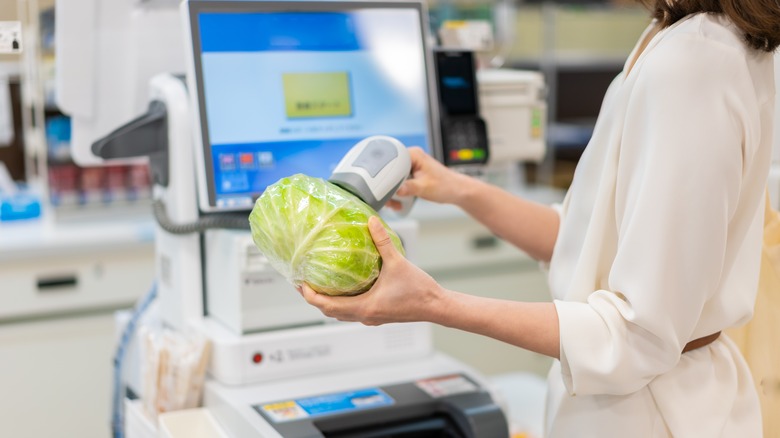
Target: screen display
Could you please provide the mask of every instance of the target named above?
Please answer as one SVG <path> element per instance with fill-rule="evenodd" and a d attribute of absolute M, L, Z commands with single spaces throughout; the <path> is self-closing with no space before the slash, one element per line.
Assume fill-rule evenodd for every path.
<path fill-rule="evenodd" d="M 471 52 L 437 51 L 436 56 L 436 62 L 438 82 L 440 93 L 442 116 L 451 115 L 469 115 L 478 114 L 475 86 L 475 70 Z"/>
<path fill-rule="evenodd" d="M 473 55 L 471 51 L 439 50 L 436 54 L 436 65 L 441 115 L 441 132 L 443 155 L 443 161 L 447 166 L 482 164 L 486 163 L 488 159 L 488 142 L 486 125 L 479 115 L 479 110 L 475 69 Z"/>
<path fill-rule="evenodd" d="M 432 153 L 430 97 L 420 5 L 310 2 L 253 2 L 238 6 L 246 10 L 230 11 L 203 9 L 194 11 L 193 27 L 197 29 L 194 38 L 204 152 L 210 206 L 220 209 L 250 208 L 266 187 L 283 177 L 298 173 L 327 178 L 340 160 L 354 144 L 371 135 L 387 135 L 395 137 L 408 146 L 420 146 Z"/>

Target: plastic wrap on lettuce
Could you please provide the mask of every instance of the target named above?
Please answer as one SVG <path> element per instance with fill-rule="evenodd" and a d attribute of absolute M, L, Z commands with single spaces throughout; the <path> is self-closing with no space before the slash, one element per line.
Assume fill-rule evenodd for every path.
<path fill-rule="evenodd" d="M 369 290 L 378 276 L 381 268 L 381 258 L 372 239 L 367 225 L 369 217 L 377 215 L 376 211 L 352 194 L 326 181 L 301 174 L 297 174 L 280 180 L 267 188 L 257 200 L 249 218 L 254 242 L 275 269 L 296 286 L 306 283 L 315 291 L 329 295 L 356 295 Z M 403 253 L 400 240 L 394 231 L 382 220 L 395 247 Z"/>

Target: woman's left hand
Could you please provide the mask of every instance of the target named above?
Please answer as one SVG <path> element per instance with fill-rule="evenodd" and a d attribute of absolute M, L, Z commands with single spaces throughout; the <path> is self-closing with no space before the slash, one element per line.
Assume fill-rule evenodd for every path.
<path fill-rule="evenodd" d="M 305 283 L 298 289 L 308 303 L 320 309 L 324 315 L 343 321 L 356 321 L 372 326 L 396 322 L 431 321 L 434 317 L 434 313 L 443 310 L 439 304 L 445 290 L 430 276 L 407 260 L 393 245 L 387 232 L 377 217 L 370 217 L 368 224 L 371 235 L 382 259 L 382 267 L 378 278 L 370 290 L 358 296 L 330 296 L 318 294 Z"/>

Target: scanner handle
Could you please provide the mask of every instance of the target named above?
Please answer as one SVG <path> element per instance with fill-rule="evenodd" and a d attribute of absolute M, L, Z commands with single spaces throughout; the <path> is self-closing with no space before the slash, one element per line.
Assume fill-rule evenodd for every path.
<path fill-rule="evenodd" d="M 417 198 L 418 197 L 410 195 L 408 196 L 394 196 L 390 198 L 401 203 L 401 209 L 394 212 L 400 216 L 407 216 L 414 204 Z"/>

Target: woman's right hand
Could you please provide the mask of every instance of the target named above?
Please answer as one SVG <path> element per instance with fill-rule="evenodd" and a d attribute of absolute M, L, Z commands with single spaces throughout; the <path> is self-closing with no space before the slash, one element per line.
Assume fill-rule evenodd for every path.
<path fill-rule="evenodd" d="M 409 152 L 412 164 L 411 175 L 398 190 L 396 195 L 401 197 L 410 196 L 416 196 L 432 202 L 441 203 L 457 204 L 462 192 L 470 177 L 451 170 L 418 147 L 410 147 Z M 391 199 L 386 205 L 395 210 L 400 209 L 400 202 Z"/>

